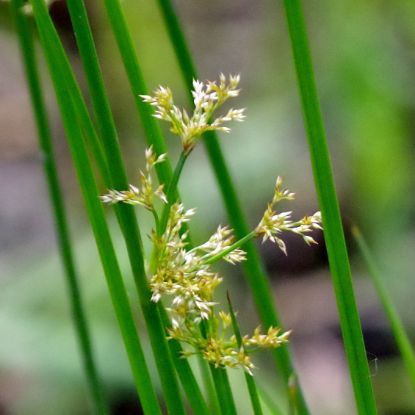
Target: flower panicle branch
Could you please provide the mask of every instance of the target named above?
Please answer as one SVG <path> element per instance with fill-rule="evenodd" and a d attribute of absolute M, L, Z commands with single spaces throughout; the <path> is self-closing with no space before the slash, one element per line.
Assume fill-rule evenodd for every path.
<path fill-rule="evenodd" d="M 160 184 L 158 187 L 154 188 L 153 181 L 153 174 L 154 166 L 165 161 L 167 154 L 162 154 L 156 157 L 151 146 L 145 151 L 146 163 L 145 171 L 139 170 L 139 176 L 140 186 L 129 185 L 129 189 L 121 191 L 115 190 L 109 190 L 107 194 L 101 196 L 101 199 L 104 203 L 111 204 L 122 202 L 133 205 L 140 205 L 151 211 L 154 211 L 154 198 L 156 197 L 165 203 L 167 203 L 166 195 L 164 193 L 164 184 Z"/>
<path fill-rule="evenodd" d="M 193 251 L 197 251 L 205 253 L 202 258 L 204 260 L 210 259 L 214 256 L 222 253 L 234 244 L 235 240 L 232 229 L 227 226 L 219 225 L 215 233 L 210 237 L 208 241 L 201 245 L 193 249 Z M 234 265 L 239 262 L 246 260 L 246 253 L 241 249 L 235 248 L 221 258 Z"/>
<path fill-rule="evenodd" d="M 220 74 L 219 81 L 208 81 L 204 82 L 193 79 L 193 88 L 192 92 L 194 105 L 193 113 L 190 115 L 185 109 L 181 109 L 175 105 L 172 92 L 168 87 L 158 87 L 154 92 L 153 96 L 145 95 L 141 95 L 144 102 L 148 103 L 155 108 L 155 117 L 168 122 L 172 133 L 180 137 L 184 152 L 189 153 L 194 147 L 198 138 L 206 132 L 215 130 L 229 133 L 231 129 L 223 124 L 232 121 L 242 122 L 245 118 L 244 109 L 229 109 L 225 114 L 215 118 L 214 113 L 220 107 L 230 98 L 238 97 L 240 90 L 238 87 L 240 79 L 240 75 L 230 76 L 228 80 L 223 74 Z"/>
<path fill-rule="evenodd" d="M 318 211 L 310 216 L 305 216 L 300 220 L 296 221 L 292 221 L 291 217 L 292 213 L 291 211 L 277 213 L 274 208 L 281 200 L 294 200 L 295 194 L 286 189 L 281 189 L 282 181 L 282 177 L 277 177 L 273 199 L 268 205 L 260 222 L 256 228 L 255 233 L 263 236 L 263 242 L 269 240 L 274 243 L 287 255 L 286 244 L 280 236 L 284 232 L 292 232 L 302 237 L 305 242 L 309 245 L 317 243 L 313 237 L 308 234 L 315 230 L 322 230 L 321 221 L 321 213 Z"/>

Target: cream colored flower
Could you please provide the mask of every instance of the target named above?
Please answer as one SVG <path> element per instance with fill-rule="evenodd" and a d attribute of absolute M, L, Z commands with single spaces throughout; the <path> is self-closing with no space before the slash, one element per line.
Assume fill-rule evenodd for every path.
<path fill-rule="evenodd" d="M 105 203 L 109 204 L 113 204 L 121 202 L 134 205 L 141 205 L 150 211 L 154 210 L 154 197 L 157 197 L 165 203 L 167 203 L 166 197 L 163 191 L 165 185 L 161 184 L 155 188 L 153 185 L 153 181 L 152 176 L 155 165 L 164 162 L 166 158 L 166 154 L 163 154 L 157 157 L 154 153 L 151 147 L 145 150 L 146 164 L 145 172 L 139 171 L 140 187 L 129 185 L 129 189 L 121 191 L 115 190 L 109 190 L 107 194 L 101 196 L 101 200 Z"/>
<path fill-rule="evenodd" d="M 183 149 L 186 153 L 190 152 L 194 147 L 198 138 L 207 131 L 214 131 L 212 130 L 227 132 L 231 130 L 223 124 L 232 121 L 243 121 L 245 117 L 244 113 L 244 109 L 230 109 L 223 116 L 214 117 L 214 112 L 229 99 L 238 96 L 240 91 L 237 87 L 240 79 L 239 75 L 229 77 L 229 81 L 222 73 L 218 82 L 207 81 L 206 83 L 196 80 L 193 81 L 193 89 L 192 93 L 194 104 L 193 112 L 190 116 L 185 109 L 180 109 L 174 104 L 173 95 L 169 88 L 160 86 L 154 92 L 154 96 L 144 95 L 141 96 L 144 102 L 148 103 L 156 109 L 154 116 L 159 119 L 169 122 L 171 132 L 181 138 Z"/>
<path fill-rule="evenodd" d="M 269 240 L 274 243 L 287 255 L 286 245 L 281 236 L 283 232 L 291 232 L 300 235 L 308 245 L 318 243 L 308 234 L 314 230 L 318 229 L 322 230 L 321 221 L 321 213 L 317 212 L 310 216 L 306 216 L 298 221 L 292 221 L 291 217 L 292 211 L 277 213 L 274 209 L 276 204 L 283 200 L 294 200 L 294 194 L 287 189 L 281 189 L 282 179 L 278 176 L 275 187 L 273 198 L 271 203 L 269 203 L 260 222 L 255 230 L 256 233 L 263 236 L 263 242 Z"/>

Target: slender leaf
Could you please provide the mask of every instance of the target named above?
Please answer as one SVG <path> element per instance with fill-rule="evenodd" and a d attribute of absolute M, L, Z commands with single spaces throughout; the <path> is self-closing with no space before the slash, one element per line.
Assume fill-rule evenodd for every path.
<path fill-rule="evenodd" d="M 315 182 L 325 230 L 325 239 L 338 308 L 342 333 L 354 391 L 356 403 L 359 414 L 376 414 L 377 412 L 359 317 L 354 294 L 348 257 L 334 182 L 327 142 L 325 134 L 315 82 L 304 19 L 301 7 L 300 0 L 284 0 L 286 14 L 302 103 Z"/>
<path fill-rule="evenodd" d="M 93 351 L 91 337 L 83 304 L 78 274 L 75 266 L 62 194 L 58 176 L 49 123 L 37 66 L 32 31 L 27 16 L 22 12 L 23 0 L 13 0 L 11 4 L 19 40 L 27 80 L 38 133 L 39 147 L 43 154 L 43 164 L 48 186 L 50 199 L 55 221 L 57 240 L 63 265 L 74 324 L 86 376 L 97 414 L 107 414 L 108 410 L 105 401 L 101 383 L 99 377 Z"/>
<path fill-rule="evenodd" d="M 260 401 L 254 378 L 252 375 L 245 373 L 245 378 L 248 389 L 250 396 L 252 408 L 255 415 L 262 415 L 262 410 Z M 242 338 L 239 327 L 230 297 L 229 292 L 228 291 L 227 296 L 228 304 L 232 322 L 233 330 L 236 337 L 239 348 L 243 348 Z"/>
<path fill-rule="evenodd" d="M 206 360 L 200 355 L 198 355 L 198 362 L 204 386 L 206 392 L 209 409 L 211 415 L 217 415 L 221 414 L 219 401 L 216 392 L 211 375 L 210 369 L 208 364 Z"/>
<path fill-rule="evenodd" d="M 353 227 L 352 232 L 364 260 L 368 269 L 382 305 L 390 324 L 393 334 L 402 357 L 413 387 L 415 390 L 415 353 L 400 317 L 394 304 L 383 282 L 384 279 L 381 272 L 365 239 L 360 231 L 357 227 Z"/>
<path fill-rule="evenodd" d="M 217 394 L 217 398 L 219 401 L 222 415 L 237 415 L 235 404 L 226 368 L 216 367 L 210 364 L 211 373 Z"/>
<path fill-rule="evenodd" d="M 130 33 L 127 27 L 124 15 L 119 0 L 103 0 L 107 13 L 122 59 L 128 78 L 136 105 L 141 118 L 142 125 L 149 144 L 153 145 L 156 154 L 167 153 L 167 148 L 159 126 L 156 120 L 152 115 L 153 111 L 148 104 L 144 103 L 140 96 L 148 93 L 142 72 L 137 59 Z M 172 169 L 170 163 L 167 161 L 156 166 L 160 183 L 169 183 L 172 176 Z"/>
<path fill-rule="evenodd" d="M 77 114 L 72 97 L 70 87 L 62 71 L 62 53 L 56 32 L 50 20 L 45 4 L 42 0 L 33 0 L 32 4 L 42 44 L 54 85 L 70 148 L 83 195 L 87 211 L 92 227 L 112 300 L 130 363 L 136 385 L 144 411 L 148 414 L 161 414 L 160 409 L 150 377 L 136 329 L 129 303 L 105 218 L 102 206 L 98 197 L 98 192 L 82 136 L 81 128 L 76 122 Z"/>
<path fill-rule="evenodd" d="M 257 388 L 262 401 L 267 408 L 271 413 L 273 415 L 283 415 L 284 413 L 276 404 L 273 400 L 269 393 L 264 390 L 260 385 L 257 385 Z"/>

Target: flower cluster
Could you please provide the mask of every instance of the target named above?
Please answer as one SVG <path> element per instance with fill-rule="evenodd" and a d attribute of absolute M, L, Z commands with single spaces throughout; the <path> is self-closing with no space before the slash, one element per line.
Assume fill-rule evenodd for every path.
<path fill-rule="evenodd" d="M 270 327 L 265 335 L 257 327 L 252 336 L 244 336 L 240 348 L 234 335 L 228 334 L 231 317 L 223 311 L 215 312 L 214 292 L 223 280 L 218 273 L 212 269 L 212 265 L 222 259 L 232 264 L 246 260 L 246 253 L 240 248 L 242 241 L 235 241 L 232 229 L 225 226 L 219 226 L 214 234 L 204 243 L 192 248 L 187 243 L 187 231 L 184 229 L 195 213 L 195 209 L 186 209 L 178 202 L 169 205 L 163 192 L 163 185 L 154 186 L 152 176 L 155 165 L 165 160 L 166 155 L 156 156 L 150 147 L 146 152 L 146 165 L 145 172 L 140 172 L 141 187 L 130 186 L 129 190 L 123 191 L 110 190 L 108 194 L 101 197 L 104 202 L 111 204 L 121 202 L 141 205 L 155 214 L 154 197 L 156 196 L 165 202 L 168 209 L 168 217 L 164 228 L 157 228 L 152 234 L 154 249 L 154 265 L 150 282 L 152 294 L 151 300 L 157 302 L 163 299 L 168 300 L 168 309 L 173 327 L 168 329 L 169 337 L 189 345 L 193 348 L 186 355 L 198 353 L 216 367 L 241 367 L 251 374 L 254 367 L 250 355 L 255 350 L 265 348 L 276 348 L 288 341 L 289 332 L 281 332 L 279 328 Z M 294 199 L 294 194 L 283 188 L 280 176 L 276 182 L 273 198 L 258 226 L 243 241 L 263 234 L 263 240 L 269 239 L 286 252 L 285 244 L 280 235 L 286 231 L 301 235 L 308 244 L 316 242 L 307 234 L 314 229 L 321 229 L 319 212 L 295 222 L 291 221 L 291 212 L 275 213 L 274 208 L 279 201 Z M 208 325 L 207 333 L 203 334 L 201 330 L 202 324 Z"/>
<path fill-rule="evenodd" d="M 189 356 L 199 353 L 209 362 L 216 367 L 220 367 L 241 368 L 251 375 L 255 366 L 252 361 L 250 354 L 259 349 L 266 349 L 279 347 L 287 342 L 290 334 L 289 331 L 282 333 L 280 328 L 269 327 L 267 334 L 261 334 L 261 328 L 257 327 L 252 336 L 245 335 L 242 339 L 242 344 L 239 345 L 235 335 L 227 335 L 231 322 L 231 314 L 221 311 L 217 314 L 212 316 L 210 320 L 211 326 L 211 332 L 209 336 L 202 336 L 198 327 L 191 323 L 184 328 L 184 326 L 175 326 L 169 329 L 170 338 L 175 339 L 184 343 L 191 345 L 193 350 L 184 352 L 184 356 Z"/>
<path fill-rule="evenodd" d="M 168 202 L 163 191 L 164 185 L 162 184 L 155 189 L 154 190 L 152 176 L 155 165 L 162 162 L 166 159 L 166 154 L 163 154 L 157 157 L 154 153 L 151 146 L 145 151 L 146 163 L 145 173 L 141 169 L 139 173 L 140 177 L 140 188 L 129 184 L 129 189 L 123 191 L 113 190 L 109 190 L 107 194 L 101 196 L 101 200 L 105 203 L 112 204 L 122 202 L 134 205 L 143 205 L 147 210 L 154 211 L 154 195 L 166 203 Z"/>
<path fill-rule="evenodd" d="M 183 224 L 189 221 L 195 213 L 195 209 L 185 210 L 182 204 L 176 203 L 171 206 L 168 222 L 165 231 L 160 237 L 153 233 L 153 241 L 156 248 L 158 266 L 150 281 L 152 293 L 152 300 L 157 302 L 163 296 L 168 296 L 172 298 L 170 310 L 173 318 L 173 326 L 178 326 L 187 320 L 192 320 L 198 325 L 202 319 L 208 320 L 212 313 L 212 308 L 215 304 L 213 300 L 213 294 L 216 287 L 223 281 L 216 272 L 212 271 L 208 261 L 215 255 L 219 254 L 229 248 L 233 242 L 232 231 L 228 228 L 219 227 L 217 231 L 206 243 L 188 250 L 186 241 L 187 233 L 183 231 Z M 245 259 L 244 252 L 239 249 L 235 249 L 225 256 L 228 261 L 234 263 L 239 262 Z"/>
<path fill-rule="evenodd" d="M 199 354 L 216 367 L 240 367 L 251 374 L 254 367 L 249 354 L 259 349 L 279 347 L 288 341 L 289 332 L 282 332 L 279 328 L 271 327 L 263 334 L 258 326 L 251 336 L 246 335 L 238 340 L 231 330 L 232 316 L 222 311 L 216 312 L 215 291 L 222 281 L 222 277 L 211 267 L 221 259 L 233 264 L 246 260 L 246 254 L 241 248 L 245 242 L 262 235 L 263 241 L 271 240 L 286 254 L 286 246 L 282 238 L 283 232 L 292 232 L 301 236 L 307 244 L 316 243 L 309 233 L 316 229 L 321 229 L 321 217 L 319 212 L 295 222 L 291 218 L 291 212 L 276 213 L 275 206 L 281 201 L 294 199 L 294 193 L 282 188 L 282 178 L 277 178 L 273 197 L 257 227 L 242 239 L 235 240 L 232 229 L 221 225 L 206 242 L 195 247 L 190 247 L 188 241 L 188 224 L 195 213 L 194 209 L 185 209 L 182 203 L 167 199 L 163 191 L 165 185 L 154 186 L 152 177 L 154 166 L 165 160 L 166 155 L 156 156 L 150 147 L 146 152 L 146 169 L 140 172 L 140 187 L 130 186 L 128 190 L 111 190 L 101 198 L 103 202 L 111 204 L 121 202 L 141 205 L 152 212 L 156 225 L 151 237 L 153 242 L 153 254 L 150 262 L 152 302 L 165 300 L 171 320 L 168 336 L 192 347 L 185 355 Z M 155 116 L 170 123 L 172 132 L 180 137 L 183 145 L 183 154 L 187 156 L 194 146 L 198 137 L 205 132 L 211 130 L 230 131 L 223 123 L 233 120 L 243 121 L 243 110 L 229 110 L 225 115 L 214 118 L 214 113 L 227 99 L 238 95 L 239 76 L 230 76 L 228 81 L 223 74 L 217 82 L 193 82 L 194 111 L 192 116 L 175 106 L 170 88 L 159 87 L 153 96 L 143 96 L 144 101 L 157 108 Z M 170 190 L 175 187 L 183 165 L 178 162 L 172 182 L 166 184 Z M 165 202 L 160 221 L 154 201 L 155 196 Z"/>
<path fill-rule="evenodd" d="M 275 348 L 286 342 L 288 338 L 288 332 L 280 334 L 280 329 L 270 327 L 267 334 L 260 334 L 259 328 L 255 329 L 254 336 L 243 336 L 243 347 L 239 347 L 235 335 L 227 336 L 227 329 L 231 320 L 230 315 L 221 311 L 217 315 L 214 311 L 214 291 L 222 281 L 221 277 L 211 269 L 212 259 L 217 258 L 223 259 L 233 264 L 245 260 L 245 252 L 238 248 L 232 248 L 235 244 L 232 229 L 225 227 L 219 226 L 214 234 L 204 243 L 191 249 L 187 249 L 186 237 L 187 233 L 182 231 L 183 224 L 188 222 L 195 213 L 194 209 L 185 210 L 182 204 L 177 203 L 172 205 L 167 226 L 164 234 L 160 237 L 153 236 L 158 255 L 157 262 L 158 266 L 150 282 L 152 293 L 152 300 L 156 302 L 165 297 L 170 298 L 169 309 L 172 320 L 172 327 L 169 331 L 169 337 L 192 346 L 193 351 L 187 353 L 187 355 L 199 353 L 208 361 L 218 367 L 241 367 L 251 374 L 254 366 L 249 355 L 254 350 L 261 348 Z M 211 327 L 207 336 L 202 335 L 200 325 L 203 320 Z M 218 319 L 221 324 L 218 328 Z"/>
<path fill-rule="evenodd" d="M 154 96 L 142 95 L 143 100 L 156 108 L 155 117 L 169 122 L 173 133 L 181 138 L 182 145 L 185 153 L 189 153 L 194 147 L 197 139 L 204 133 L 208 131 L 215 130 L 226 132 L 231 130 L 223 124 L 230 121 L 243 121 L 245 117 L 243 113 L 245 109 L 231 109 L 225 114 L 216 118 L 213 117 L 215 111 L 229 99 L 238 96 L 240 91 L 238 88 L 240 78 L 239 75 L 229 77 L 229 81 L 222 73 L 218 82 L 212 81 L 203 82 L 196 80 L 193 81 L 193 90 L 192 92 L 194 104 L 193 114 L 190 116 L 186 110 L 178 108 L 174 103 L 172 91 L 167 87 L 160 87 L 154 91 Z"/>
<path fill-rule="evenodd" d="M 279 176 L 276 181 L 273 199 L 268 205 L 266 210 L 262 218 L 255 231 L 258 235 L 263 235 L 263 242 L 269 240 L 274 243 L 287 255 L 286 244 L 279 236 L 284 232 L 292 232 L 301 236 L 305 242 L 309 245 L 318 243 L 308 234 L 317 229 L 322 230 L 321 223 L 321 213 L 317 212 L 310 216 L 306 216 L 298 221 L 291 221 L 291 211 L 278 213 L 274 210 L 276 204 L 283 200 L 293 200 L 295 195 L 287 189 L 281 189 L 282 180 Z"/>
<path fill-rule="evenodd" d="M 212 256 L 219 255 L 230 247 L 234 242 L 233 230 L 226 226 L 219 225 L 215 233 L 211 236 L 209 240 L 195 249 L 202 251 L 206 253 L 203 257 L 204 260 L 210 259 Z M 246 258 L 246 253 L 242 249 L 236 248 L 227 253 L 222 259 L 232 264 L 244 261 Z"/>

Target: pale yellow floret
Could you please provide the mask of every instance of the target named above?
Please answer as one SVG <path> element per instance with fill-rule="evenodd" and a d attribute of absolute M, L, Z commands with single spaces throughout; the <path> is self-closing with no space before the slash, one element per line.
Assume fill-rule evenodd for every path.
<path fill-rule="evenodd" d="M 189 153 L 194 147 L 198 138 L 207 131 L 217 131 L 228 132 L 231 130 L 223 124 L 232 121 L 243 121 L 245 117 L 244 113 L 244 109 L 230 109 L 223 116 L 214 117 L 214 112 L 230 98 L 237 97 L 240 91 L 237 87 L 240 79 L 239 75 L 229 77 L 229 81 L 222 73 L 218 83 L 210 81 L 202 82 L 194 79 L 192 93 L 194 105 L 193 113 L 190 116 L 185 109 L 178 108 L 174 103 L 173 94 L 169 88 L 160 86 L 154 92 L 153 96 L 143 95 L 141 97 L 143 101 L 155 107 L 154 117 L 170 123 L 170 129 L 172 133 L 179 136 L 181 140 L 184 152 Z"/>
<path fill-rule="evenodd" d="M 298 221 L 291 221 L 292 211 L 277 213 L 274 209 L 276 204 L 283 200 L 293 200 L 295 195 L 287 189 L 281 189 L 282 179 L 278 176 L 276 183 L 272 201 L 268 205 L 260 222 L 255 230 L 256 233 L 263 236 L 263 242 L 269 240 L 274 243 L 287 255 L 286 244 L 279 236 L 284 232 L 291 232 L 297 234 L 302 237 L 305 242 L 309 245 L 318 243 L 308 234 L 314 230 L 318 229 L 322 230 L 321 221 L 321 213 L 317 212 L 310 216 L 306 216 Z"/>
<path fill-rule="evenodd" d="M 140 205 L 151 211 L 154 210 L 154 196 L 166 203 L 168 202 L 163 190 L 165 186 L 162 184 L 156 187 L 153 186 L 153 181 L 152 176 L 155 165 L 163 162 L 166 158 L 166 153 L 157 157 L 150 146 L 145 152 L 146 162 L 146 167 L 145 172 L 141 171 L 139 173 L 140 188 L 129 184 L 129 189 L 120 191 L 116 190 L 109 190 L 107 194 L 101 196 L 101 199 L 104 203 L 113 204 L 121 202 L 134 205 Z"/>

